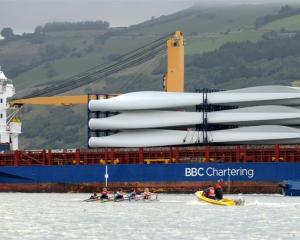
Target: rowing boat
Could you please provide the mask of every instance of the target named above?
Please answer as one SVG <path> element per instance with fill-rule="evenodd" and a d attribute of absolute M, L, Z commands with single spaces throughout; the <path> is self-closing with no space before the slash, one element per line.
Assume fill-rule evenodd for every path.
<path fill-rule="evenodd" d="M 115 200 L 113 198 L 105 199 L 97 198 L 93 198 L 95 199 L 86 199 L 82 201 L 85 202 L 110 202 Z"/>
<path fill-rule="evenodd" d="M 224 206 L 233 206 L 237 205 L 235 200 L 231 199 L 224 198 L 221 200 L 216 200 L 208 198 L 204 196 L 203 191 L 197 191 L 195 194 L 198 199 L 198 200 L 206 202 L 212 204 Z"/>
<path fill-rule="evenodd" d="M 116 199 L 112 197 L 111 197 L 107 199 L 96 198 L 94 199 L 86 199 L 82 201 L 87 202 L 97 202 L 101 203 L 110 202 L 119 202 L 128 201 L 132 202 L 139 201 L 147 202 L 158 201 L 158 196 L 156 193 L 152 199 L 152 197 L 149 199 L 145 199 L 143 195 L 137 195 L 134 197 L 124 196 L 124 198 L 120 199 Z"/>

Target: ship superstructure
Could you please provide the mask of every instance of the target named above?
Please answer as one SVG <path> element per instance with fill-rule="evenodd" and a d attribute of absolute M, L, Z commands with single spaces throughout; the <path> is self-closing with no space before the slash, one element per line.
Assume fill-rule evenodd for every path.
<path fill-rule="evenodd" d="M 8 98 L 9 98 L 15 95 L 15 89 L 11 80 L 7 78 L 3 72 L 0 66 L 0 151 L 7 150 L 17 150 L 19 146 L 18 145 L 18 136 L 21 132 L 21 121 L 15 117 L 13 111 L 10 116 L 11 109 L 8 102 Z"/>

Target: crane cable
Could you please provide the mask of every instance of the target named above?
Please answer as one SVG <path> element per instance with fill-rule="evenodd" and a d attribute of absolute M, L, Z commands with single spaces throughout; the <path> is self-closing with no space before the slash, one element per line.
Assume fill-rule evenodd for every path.
<path fill-rule="evenodd" d="M 160 58 L 165 56 L 167 54 L 164 52 L 162 52 L 158 54 L 153 58 L 150 61 L 146 62 L 142 68 L 143 69 L 139 69 L 136 76 L 130 81 L 124 82 L 126 83 L 122 86 L 118 88 L 120 89 L 116 92 L 120 92 L 125 91 L 125 90 L 130 88 L 143 76 L 144 72 L 143 70 L 146 70 L 152 68 L 154 64 L 156 59 Z"/>
<path fill-rule="evenodd" d="M 22 98 L 28 98 L 42 96 L 52 96 L 56 94 L 60 94 L 74 89 L 90 83 L 100 79 L 106 77 L 130 67 L 136 66 L 148 61 L 154 57 L 158 54 L 163 51 L 163 47 L 167 38 L 169 38 L 172 34 L 170 33 L 143 46 L 133 50 L 119 57 L 114 63 L 107 66 L 107 64 L 101 64 L 92 68 L 91 68 L 84 72 L 76 75 L 65 80 L 53 86 L 47 87 L 41 90 L 37 90 Z"/>
<path fill-rule="evenodd" d="M 128 62 L 116 67 L 107 70 L 102 73 L 98 74 L 92 74 L 83 78 L 69 82 L 66 82 L 49 87 L 51 88 L 44 88 L 41 93 L 40 91 L 37 93 L 40 97 L 41 95 L 45 96 L 49 96 L 59 94 L 77 88 L 95 81 L 121 71 L 130 67 L 136 66 L 148 61 L 154 57 L 160 52 L 164 50 L 164 48 L 158 48 L 146 54 L 136 59 L 134 59 Z M 29 97 L 34 97 L 37 95 L 32 95 Z"/>
<path fill-rule="evenodd" d="M 23 107 L 22 105 L 21 107 L 20 107 L 13 109 L 13 110 L 9 115 L 7 118 L 7 124 L 6 122 L 7 126 L 15 117 L 20 111 Z"/>
<path fill-rule="evenodd" d="M 93 78 L 97 78 L 95 77 L 101 78 L 106 77 L 113 74 L 113 73 L 126 69 L 127 67 L 131 67 L 134 65 L 132 64 L 138 65 L 148 60 L 149 56 L 152 57 L 153 53 L 157 51 L 156 48 L 151 52 L 149 51 L 139 56 L 139 58 L 133 59 L 129 61 L 126 61 L 127 59 L 121 62 L 105 68 L 101 71 L 99 71 L 89 74 L 81 76 L 78 78 L 71 81 L 65 81 L 56 85 L 46 88 L 41 91 L 37 91 L 35 94 L 31 94 L 30 98 L 31 97 L 43 95 L 45 95 L 49 96 L 54 94 L 55 91 L 56 95 L 58 90 L 59 92 L 57 93 L 60 93 L 71 90 L 80 86 L 85 85 L 96 80 L 97 79 L 90 79 Z"/>

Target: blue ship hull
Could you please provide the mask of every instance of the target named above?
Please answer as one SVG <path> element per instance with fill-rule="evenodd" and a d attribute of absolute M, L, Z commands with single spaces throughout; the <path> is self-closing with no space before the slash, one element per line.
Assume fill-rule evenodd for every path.
<path fill-rule="evenodd" d="M 283 192 L 284 195 L 287 196 L 300 196 L 300 190 L 290 189 L 284 189 Z"/>
<path fill-rule="evenodd" d="M 283 187 L 282 191 L 285 196 L 300 196 L 300 180 L 297 181 L 293 180 L 288 180 L 283 182 Z"/>
<path fill-rule="evenodd" d="M 201 163 L 197 164 L 131 164 L 109 165 L 75 165 L 53 166 L 10 166 L 0 167 L 0 183 L 12 184 L 19 183 L 63 183 L 70 184 L 93 183 L 102 183 L 107 180 L 110 183 L 121 182 L 125 183 L 136 182 L 202 182 L 215 181 L 221 179 L 225 181 L 238 182 L 261 182 L 259 181 L 280 182 L 289 179 L 300 179 L 300 163 L 236 163 L 216 164 Z M 104 177 L 107 173 L 107 179 Z"/>

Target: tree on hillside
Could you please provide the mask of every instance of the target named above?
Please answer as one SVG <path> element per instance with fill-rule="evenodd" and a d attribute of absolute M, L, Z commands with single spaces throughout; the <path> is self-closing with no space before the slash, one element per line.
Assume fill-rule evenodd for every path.
<path fill-rule="evenodd" d="M 39 35 L 40 35 L 44 34 L 43 27 L 41 26 L 37 26 L 34 31 L 34 34 Z"/>
<path fill-rule="evenodd" d="M 13 31 L 12 28 L 3 28 L 0 34 L 1 34 L 2 38 L 3 36 L 4 38 L 10 40 L 8 39 L 12 39 L 16 36 L 15 35 Z"/>
<path fill-rule="evenodd" d="M 282 6 L 278 12 L 279 14 L 283 14 L 292 12 L 292 11 L 295 9 L 288 5 L 284 5 L 286 6 Z"/>
<path fill-rule="evenodd" d="M 103 21 L 84 21 L 82 22 L 54 22 L 45 24 L 45 26 L 41 29 L 45 32 L 56 32 L 69 31 L 88 30 L 101 30 L 109 28 L 109 22 Z"/>

